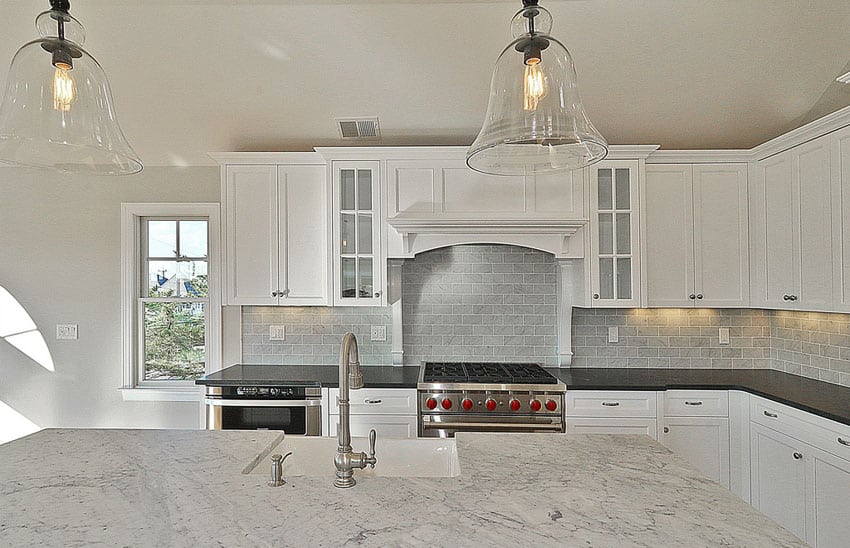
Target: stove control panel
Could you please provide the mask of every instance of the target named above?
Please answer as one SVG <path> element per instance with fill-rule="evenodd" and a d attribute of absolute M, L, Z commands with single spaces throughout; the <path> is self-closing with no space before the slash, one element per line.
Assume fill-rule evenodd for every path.
<path fill-rule="evenodd" d="M 519 391 L 419 391 L 419 408 L 422 413 L 431 414 L 501 413 L 505 414 L 552 415 L 561 415 L 564 405 L 564 393 L 554 393 Z"/>

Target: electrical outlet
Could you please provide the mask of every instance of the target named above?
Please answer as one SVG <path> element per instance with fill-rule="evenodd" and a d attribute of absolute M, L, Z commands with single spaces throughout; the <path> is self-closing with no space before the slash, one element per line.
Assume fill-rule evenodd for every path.
<path fill-rule="evenodd" d="M 719 330 L 719 344 L 726 345 L 730 344 L 730 329 L 721 327 Z"/>
<path fill-rule="evenodd" d="M 371 341 L 386 341 L 387 332 L 386 331 L 386 326 L 371 326 Z"/>
<path fill-rule="evenodd" d="M 78 340 L 78 328 L 77 324 L 56 324 L 56 340 Z"/>
<path fill-rule="evenodd" d="M 269 328 L 269 341 L 285 341 L 285 325 L 271 325 Z"/>
<path fill-rule="evenodd" d="M 608 330 L 608 342 L 611 343 L 618 343 L 619 341 L 618 327 L 614 326 L 615 327 L 609 327 Z"/>

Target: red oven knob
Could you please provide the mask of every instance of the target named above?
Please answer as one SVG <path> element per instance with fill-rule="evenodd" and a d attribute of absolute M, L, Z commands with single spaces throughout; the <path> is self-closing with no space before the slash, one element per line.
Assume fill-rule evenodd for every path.
<path fill-rule="evenodd" d="M 448 398 L 444 398 L 441 403 L 442 407 L 447 410 L 452 408 L 452 400 Z"/>
<path fill-rule="evenodd" d="M 437 406 L 437 400 L 434 398 L 428 398 L 426 402 L 426 406 L 427 408 L 432 410 L 436 408 Z"/>
<path fill-rule="evenodd" d="M 471 410 L 473 406 L 473 403 L 471 399 L 467 398 L 466 398 L 462 400 L 461 405 L 464 410 Z"/>
<path fill-rule="evenodd" d="M 496 401 L 491 398 L 490 398 L 486 400 L 485 405 L 488 410 L 493 411 L 495 410 L 497 406 Z"/>
<path fill-rule="evenodd" d="M 533 411 L 540 411 L 542 407 L 542 405 L 540 401 L 536 399 L 534 399 L 530 402 L 530 406 Z"/>
<path fill-rule="evenodd" d="M 545 406 L 548 411 L 555 411 L 557 408 L 557 404 L 553 399 L 552 401 L 551 399 L 546 401 Z"/>
<path fill-rule="evenodd" d="M 511 410 L 513 411 L 517 411 L 520 409 L 521 405 L 519 401 L 515 399 L 512 399 L 509 404 Z"/>

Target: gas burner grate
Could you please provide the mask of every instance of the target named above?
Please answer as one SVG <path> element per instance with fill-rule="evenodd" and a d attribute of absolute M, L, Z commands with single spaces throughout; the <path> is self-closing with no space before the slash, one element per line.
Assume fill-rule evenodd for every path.
<path fill-rule="evenodd" d="M 426 362 L 423 377 L 423 382 L 442 383 L 458 382 L 507 384 L 557 384 L 558 380 L 538 364 L 534 363 L 469 362 Z"/>

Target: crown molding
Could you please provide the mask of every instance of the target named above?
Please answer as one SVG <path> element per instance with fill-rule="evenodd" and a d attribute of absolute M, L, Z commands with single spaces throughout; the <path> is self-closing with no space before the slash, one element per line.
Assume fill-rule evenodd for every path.
<path fill-rule="evenodd" d="M 850 105 L 768 141 L 751 149 L 752 160 L 761 160 L 837 130 L 850 125 Z"/>
<path fill-rule="evenodd" d="M 272 164 L 303 165 L 324 165 L 326 162 L 323 156 L 315 152 L 211 152 L 207 154 L 220 165 Z"/>
<path fill-rule="evenodd" d="M 646 160 L 646 164 L 675 164 L 698 163 L 748 163 L 752 158 L 752 154 L 751 150 L 745 149 L 728 149 L 724 150 L 659 150 L 650 155 Z"/>

